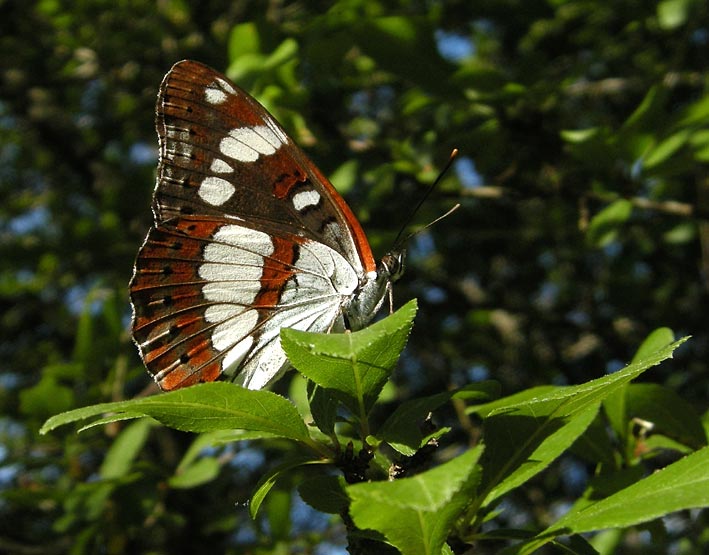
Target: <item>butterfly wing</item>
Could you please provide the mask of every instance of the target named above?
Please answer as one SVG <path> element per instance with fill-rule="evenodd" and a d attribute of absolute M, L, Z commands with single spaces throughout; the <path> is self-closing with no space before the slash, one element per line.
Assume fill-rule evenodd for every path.
<path fill-rule="evenodd" d="M 153 208 L 157 223 L 187 215 L 236 216 L 254 226 L 285 230 L 323 243 L 343 254 L 356 270 L 373 271 L 376 266 L 365 234 L 351 210 L 327 179 L 288 136 L 272 116 L 253 98 L 216 71 L 198 62 L 186 60 L 174 65 L 163 80 L 158 98 L 156 125 L 160 143 L 160 160 Z"/>
<path fill-rule="evenodd" d="M 160 142 L 160 158 L 153 207 L 155 223 L 139 253 L 130 287 L 134 310 L 133 335 L 145 364 L 162 388 L 168 390 L 204 381 L 212 381 L 224 374 L 250 388 L 261 388 L 275 378 L 287 363 L 278 338 L 281 326 L 320 331 L 343 327 L 342 304 L 354 295 L 364 278 L 373 274 L 376 268 L 366 236 L 345 201 L 261 105 L 217 72 L 196 62 L 184 61 L 174 65 L 162 83 L 158 99 L 156 124 Z"/>

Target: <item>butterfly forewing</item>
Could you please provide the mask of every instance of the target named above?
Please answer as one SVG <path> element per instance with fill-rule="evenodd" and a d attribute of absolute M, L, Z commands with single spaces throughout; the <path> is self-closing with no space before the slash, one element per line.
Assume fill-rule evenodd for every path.
<path fill-rule="evenodd" d="M 357 297 L 354 320 L 359 326 L 381 303 L 389 276 L 378 275 L 369 244 L 356 218 L 328 181 L 260 104 L 217 72 L 192 60 L 177 63 L 164 78 L 158 98 L 156 124 L 161 147 L 153 207 L 155 222 L 139 252 L 131 285 L 131 297 L 134 309 L 133 335 L 146 365 L 162 389 L 173 389 L 225 375 L 251 388 L 261 388 L 274 379 L 287 362 L 278 340 L 281 327 L 326 331 L 345 328 L 347 307 Z"/>
<path fill-rule="evenodd" d="M 374 271 L 375 265 L 367 239 L 357 220 L 334 188 L 261 105 L 219 73 L 197 62 L 184 61 L 174 65 L 163 81 L 158 98 L 156 124 L 160 142 L 160 159 L 158 181 L 154 199 L 154 211 L 158 222 L 186 215 L 236 216 L 253 225 L 270 225 L 323 242 L 342 253 L 355 268 L 364 263 L 366 271 Z"/>

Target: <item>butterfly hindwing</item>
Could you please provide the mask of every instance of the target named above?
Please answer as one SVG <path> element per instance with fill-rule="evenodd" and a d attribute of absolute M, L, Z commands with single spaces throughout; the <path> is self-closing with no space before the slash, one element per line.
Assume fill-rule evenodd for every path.
<path fill-rule="evenodd" d="M 285 365 L 285 357 L 278 343 L 280 327 L 324 331 L 330 327 L 343 328 L 340 304 L 342 296 L 352 295 L 358 284 L 358 276 L 344 258 L 326 245 L 294 235 L 275 236 L 224 220 L 186 217 L 154 228 L 150 231 L 137 259 L 131 294 L 134 307 L 133 336 L 141 351 L 145 364 L 162 388 L 168 390 L 203 381 L 212 381 L 224 373 L 249 387 L 260 388 L 273 379 Z"/>

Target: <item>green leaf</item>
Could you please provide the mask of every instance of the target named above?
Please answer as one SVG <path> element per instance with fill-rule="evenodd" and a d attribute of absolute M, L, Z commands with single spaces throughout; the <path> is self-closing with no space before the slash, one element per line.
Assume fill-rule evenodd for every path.
<path fill-rule="evenodd" d="M 340 193 L 344 195 L 353 189 L 357 181 L 359 170 L 359 164 L 356 158 L 343 163 L 330 174 L 330 179 L 332 183 Z"/>
<path fill-rule="evenodd" d="M 69 388 L 58 383 L 56 379 L 50 375 L 46 375 L 34 386 L 23 390 L 19 392 L 20 405 L 21 411 L 24 414 L 42 418 L 54 413 L 65 410 L 74 405 L 75 400 L 73 391 Z"/>
<path fill-rule="evenodd" d="M 690 7 L 693 3 L 692 0 L 663 0 L 657 4 L 657 16 L 660 28 L 667 30 L 672 30 L 683 25 L 687 22 Z"/>
<path fill-rule="evenodd" d="M 304 375 L 318 385 L 331 391 L 356 415 L 363 416 L 372 406 L 393 369 L 409 335 L 416 310 L 416 301 L 411 301 L 403 307 L 385 319 L 357 332 L 337 334 L 320 334 L 288 329 L 281 330 L 282 345 L 291 363 Z"/>
<path fill-rule="evenodd" d="M 454 397 L 460 397 L 470 400 L 475 396 L 479 399 L 490 399 L 490 387 L 497 387 L 489 383 L 472 384 L 458 390 L 439 393 L 428 397 L 413 399 L 400 404 L 384 423 L 377 433 L 377 438 L 388 443 L 393 448 L 405 456 L 412 456 L 425 442 L 428 435 L 422 431 L 421 426 L 429 413 L 437 409 Z"/>
<path fill-rule="evenodd" d="M 251 89 L 257 77 L 264 67 L 266 56 L 262 51 L 261 31 L 256 23 L 251 22 L 234 25 L 230 33 L 228 45 L 229 58 L 230 62 L 226 74 L 234 81 L 238 83 L 244 88 Z"/>
<path fill-rule="evenodd" d="M 221 466 L 216 458 L 212 457 L 203 457 L 188 465 L 181 465 L 176 472 L 168 481 L 169 485 L 173 488 L 178 489 L 187 489 L 199 486 L 212 480 L 218 476 Z"/>
<path fill-rule="evenodd" d="M 629 417 L 639 418 L 653 423 L 652 434 L 661 434 L 674 439 L 683 444 L 696 449 L 707 445 L 707 439 L 699 416 L 692 405 L 679 396 L 676 392 L 665 386 L 649 383 L 641 383 L 637 384 L 630 384 L 627 391 L 627 412 Z"/>
<path fill-rule="evenodd" d="M 182 431 L 203 432 L 227 429 L 239 429 L 269 433 L 281 437 L 302 441 L 309 441 L 308 430 L 294 406 L 286 399 L 268 391 L 252 391 L 231 383 L 216 382 L 201 384 L 151 397 L 119 402 L 101 404 L 74 410 L 51 417 L 41 428 L 40 433 L 46 433 L 61 425 L 88 419 L 106 413 L 117 413 L 113 416 L 101 419 L 102 423 L 141 416 L 150 416 L 165 425 Z"/>
<path fill-rule="evenodd" d="M 247 22 L 233 26 L 230 33 L 228 47 L 230 60 L 236 60 L 245 55 L 258 54 L 261 52 L 261 41 L 257 25 L 253 22 Z"/>
<path fill-rule="evenodd" d="M 567 406 L 572 403 L 539 400 L 515 411 L 494 413 L 486 420 L 484 429 L 486 452 L 482 463 L 484 468 L 483 485 L 490 490 L 483 504 L 488 505 L 506 493 L 519 486 L 546 468 L 572 445 L 586 430 L 597 415 L 600 401 L 590 402 L 575 407 Z"/>
<path fill-rule="evenodd" d="M 600 164 L 609 164 L 617 155 L 616 150 L 612 144 L 612 135 L 609 129 L 602 127 L 593 127 L 593 128 L 570 130 L 562 130 L 560 133 L 561 139 L 565 141 L 567 149 L 572 156 L 597 170 Z"/>
<path fill-rule="evenodd" d="M 620 226 L 626 222 L 631 216 L 633 208 L 630 201 L 624 199 L 620 199 L 613 202 L 602 210 L 592 218 L 587 230 L 587 239 L 589 244 L 599 248 L 604 246 L 616 239 Z"/>
<path fill-rule="evenodd" d="M 286 64 L 296 58 L 298 53 L 298 42 L 292 38 L 285 38 L 265 59 L 264 69 L 268 70 L 277 68 Z"/>
<path fill-rule="evenodd" d="M 603 465 L 610 468 L 614 467 L 616 463 L 616 450 L 617 446 L 613 441 L 607 429 L 607 422 L 600 413 L 571 447 L 571 451 L 576 455 L 593 465 Z"/>
<path fill-rule="evenodd" d="M 275 484 L 278 478 L 284 473 L 294 468 L 307 464 L 316 464 L 320 462 L 309 456 L 297 455 L 293 455 L 271 470 L 260 479 L 251 498 L 249 506 L 249 513 L 254 520 L 261 505 L 268 494 Z"/>
<path fill-rule="evenodd" d="M 637 362 L 653 354 L 674 341 L 674 333 L 670 328 L 662 327 L 654 330 L 648 335 L 637 350 L 632 359 L 631 363 Z"/>
<path fill-rule="evenodd" d="M 204 457 L 204 451 L 210 447 L 242 441 L 279 437 L 269 432 L 225 429 L 201 434 L 194 440 L 179 463 L 174 476 L 170 478 L 169 483 L 173 488 L 189 488 L 197 486 L 212 480 L 218 475 L 220 468 L 218 460 L 212 457 Z"/>
<path fill-rule="evenodd" d="M 476 414 L 483 418 L 485 418 L 497 410 L 512 406 L 521 405 L 558 392 L 564 389 L 559 386 L 545 385 L 528 389 L 512 395 L 495 400 L 490 402 L 467 407 L 466 414 Z"/>
<path fill-rule="evenodd" d="M 142 419 L 128 425 L 116 438 L 107 452 L 98 474 L 105 479 L 119 478 L 127 474 L 130 469 L 135 458 L 144 446 L 153 423 L 150 419 Z"/>
<path fill-rule="evenodd" d="M 650 87 L 646 95 L 634 111 L 623 124 L 619 138 L 625 140 L 644 129 L 650 129 L 658 127 L 660 121 L 664 119 L 666 115 L 665 105 L 666 105 L 668 94 L 667 88 L 657 85 Z"/>
<path fill-rule="evenodd" d="M 351 500 L 350 515 L 359 529 L 371 529 L 379 532 L 404 555 L 440 555 L 454 523 L 471 500 L 474 489 L 479 480 L 479 474 L 475 466 L 483 450 L 479 446 L 444 464 L 416 476 L 388 482 L 377 482 L 356 484 L 347 487 L 347 492 Z"/>
<path fill-rule="evenodd" d="M 592 537 L 590 542 L 599 554 L 606 554 L 617 553 L 618 546 L 621 544 L 625 536 L 625 531 L 614 529 L 602 531 Z"/>
<path fill-rule="evenodd" d="M 692 126 L 701 128 L 698 132 L 707 131 L 703 129 L 709 116 L 709 96 L 703 95 L 683 108 L 680 118 L 677 123 L 679 127 L 685 127 Z"/>
<path fill-rule="evenodd" d="M 650 521 L 676 511 L 709 507 L 709 474 L 706 470 L 709 466 L 709 448 L 704 448 L 662 469 L 618 492 L 602 500 L 577 510 L 572 510 L 546 530 L 538 535 L 538 539 L 521 553 L 531 553 L 555 536 L 589 532 L 610 528 L 628 527 Z"/>
<path fill-rule="evenodd" d="M 424 437 L 421 427 L 428 414 L 451 399 L 453 392 L 443 392 L 432 396 L 410 400 L 398 406 L 388 419 L 384 423 L 376 435 L 378 439 L 386 442 L 400 453 L 406 456 L 412 456 L 422 445 Z"/>
<path fill-rule="evenodd" d="M 572 130 L 562 130 L 560 133 L 561 137 L 565 142 L 574 144 L 577 143 L 584 143 L 593 139 L 599 136 L 600 130 L 597 126 L 591 128 Z"/>
<path fill-rule="evenodd" d="M 266 505 L 266 511 L 270 536 L 274 542 L 282 543 L 288 540 L 291 529 L 291 509 L 293 494 L 292 490 L 290 489 L 280 489 L 274 490 L 268 498 Z"/>
<path fill-rule="evenodd" d="M 692 133 L 692 129 L 682 129 L 661 141 L 646 152 L 643 158 L 643 168 L 648 171 L 653 169 L 665 162 L 679 151 L 683 147 L 688 143 Z"/>
<path fill-rule="evenodd" d="M 340 514 L 346 509 L 349 503 L 349 499 L 345 491 L 346 483 L 343 476 L 322 475 L 303 481 L 298 487 L 299 494 L 303 500 L 312 507 L 321 512 L 332 514 Z"/>
<path fill-rule="evenodd" d="M 603 400 L 603 407 L 611 427 L 622 443 L 627 448 L 628 437 L 627 396 L 626 398 L 627 386 L 618 389 L 615 393 Z M 663 327 L 655 330 L 648 335 L 638 349 L 632 359 L 631 363 L 637 362 L 645 358 L 665 346 L 670 344 L 674 339 L 674 333 L 669 328 Z"/>
<path fill-rule="evenodd" d="M 675 349 L 687 339 L 684 338 L 653 353 L 616 373 L 576 386 L 538 388 L 484 405 L 472 407 L 467 411 L 489 416 L 485 419 L 485 435 L 486 451 L 483 464 L 485 471 L 482 484 L 489 490 L 486 503 L 491 502 L 545 468 L 580 436 L 593 420 L 600 402 L 649 368 L 670 357 Z"/>
<path fill-rule="evenodd" d="M 308 383 L 309 403 L 311 414 L 316 425 L 320 431 L 327 435 L 333 435 L 336 421 L 338 404 L 336 398 L 331 395 L 329 391 L 309 381 Z"/>
<path fill-rule="evenodd" d="M 445 95 L 449 91 L 452 71 L 439 55 L 434 39 L 434 30 L 426 19 L 402 15 L 362 19 L 355 21 L 349 30 L 350 36 L 364 38 L 357 43 L 361 49 L 376 62 L 382 69 L 401 76 L 410 81 L 414 81 L 426 89 L 433 90 Z"/>
<path fill-rule="evenodd" d="M 709 129 L 695 131 L 689 141 L 696 161 L 703 162 L 709 162 Z"/>

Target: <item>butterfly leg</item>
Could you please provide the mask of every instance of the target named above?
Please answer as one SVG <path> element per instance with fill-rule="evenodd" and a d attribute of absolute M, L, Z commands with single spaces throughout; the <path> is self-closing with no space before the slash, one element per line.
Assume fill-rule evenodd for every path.
<path fill-rule="evenodd" d="M 392 283 L 391 282 L 387 282 L 387 286 L 386 286 L 389 302 L 390 314 L 393 314 L 394 310 L 393 291 Z"/>

